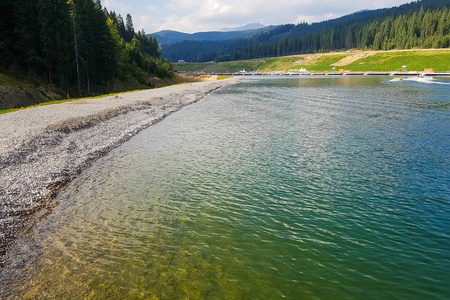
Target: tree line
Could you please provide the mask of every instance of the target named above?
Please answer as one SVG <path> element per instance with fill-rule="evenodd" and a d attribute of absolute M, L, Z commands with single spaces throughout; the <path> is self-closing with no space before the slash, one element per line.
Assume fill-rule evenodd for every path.
<path fill-rule="evenodd" d="M 282 25 L 260 35 L 220 42 L 205 41 L 199 42 L 188 41 L 163 46 L 163 56 L 170 61 L 176 61 L 180 59 L 196 62 L 215 61 L 225 61 L 282 56 L 303 53 L 323 52 L 335 50 L 349 49 L 383 50 L 421 48 L 450 48 L 450 2 L 446 0 L 423 0 L 393 8 L 359 12 L 338 19 L 310 24 L 306 23 Z"/>
<path fill-rule="evenodd" d="M 114 12 L 102 8 L 100 0 L 0 0 L 0 70 L 25 74 L 28 76 L 41 78 L 60 87 L 65 90 L 76 89 L 79 94 L 88 93 L 96 86 L 108 86 L 111 80 L 125 80 L 131 77 L 142 79 L 143 74 L 165 78 L 169 78 L 173 76 L 172 66 L 166 60 L 162 58 L 160 48 L 155 38 L 147 37 L 143 29 L 135 33 L 131 17 L 128 13 L 125 20 Z"/>

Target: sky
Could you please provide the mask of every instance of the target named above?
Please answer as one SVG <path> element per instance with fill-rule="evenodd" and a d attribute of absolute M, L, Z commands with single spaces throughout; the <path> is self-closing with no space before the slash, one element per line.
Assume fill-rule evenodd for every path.
<path fill-rule="evenodd" d="M 195 1 L 189 0 L 169 0 L 165 1 L 151 0 L 102 0 L 102 4 L 109 10 L 121 14 L 124 19 L 128 13 L 132 16 L 135 31 L 144 29 L 146 33 L 152 33 L 163 30 L 173 30 L 188 33 L 219 30 L 226 27 L 234 27 L 241 26 L 251 23 L 260 23 L 264 25 L 279 25 L 288 23 L 295 24 L 302 22 L 312 23 L 335 18 L 365 9 L 371 9 L 386 8 L 396 6 L 414 1 L 415 0 L 199 0 Z"/>

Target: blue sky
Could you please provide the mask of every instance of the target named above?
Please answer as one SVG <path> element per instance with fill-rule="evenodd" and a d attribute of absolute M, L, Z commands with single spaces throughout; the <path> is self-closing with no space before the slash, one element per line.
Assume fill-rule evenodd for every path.
<path fill-rule="evenodd" d="M 188 0 L 169 0 L 165 1 L 147 0 L 102 0 L 102 4 L 109 10 L 113 10 L 125 17 L 128 12 L 132 15 L 135 30 L 144 29 L 147 34 L 162 30 L 173 30 L 190 33 L 194 32 L 219 30 L 225 27 L 233 27 L 245 25 L 249 23 L 261 23 L 265 25 L 278 25 L 288 23 L 298 23 L 304 21 L 310 23 L 338 17 L 364 9 L 375 9 L 396 6 L 413 1 L 411 0 L 200 0 L 196 1 Z"/>

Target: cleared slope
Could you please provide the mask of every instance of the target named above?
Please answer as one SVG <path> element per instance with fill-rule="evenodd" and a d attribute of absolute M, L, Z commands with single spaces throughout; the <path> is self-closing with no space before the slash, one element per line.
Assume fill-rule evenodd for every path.
<path fill-rule="evenodd" d="M 445 72 L 450 70 L 450 49 L 423 49 L 421 50 L 404 50 L 382 51 L 359 51 L 306 54 L 282 57 L 214 63 L 196 63 L 174 64 L 174 69 L 178 71 L 205 72 L 237 72 L 241 70 L 266 72 L 305 68 L 309 71 L 331 72 L 334 66 L 337 69 L 349 69 L 353 71 L 401 71 L 406 64 L 408 70 L 422 71 L 426 68 L 433 68 L 437 72 Z"/>

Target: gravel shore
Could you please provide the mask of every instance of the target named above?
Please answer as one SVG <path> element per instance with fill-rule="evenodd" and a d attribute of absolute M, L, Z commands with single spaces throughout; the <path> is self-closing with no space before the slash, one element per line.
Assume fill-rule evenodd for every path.
<path fill-rule="evenodd" d="M 0 270 L 4 256 L 16 236 L 28 229 L 36 218 L 36 212 L 55 205 L 54 198 L 59 190 L 97 159 L 129 139 L 140 131 L 161 120 L 165 117 L 187 105 L 197 102 L 209 93 L 221 87 L 236 83 L 238 79 L 232 78 L 224 80 L 193 83 L 92 99 L 85 99 L 53 105 L 37 107 L 0 115 L 0 126 L 2 133 L 0 137 Z"/>

